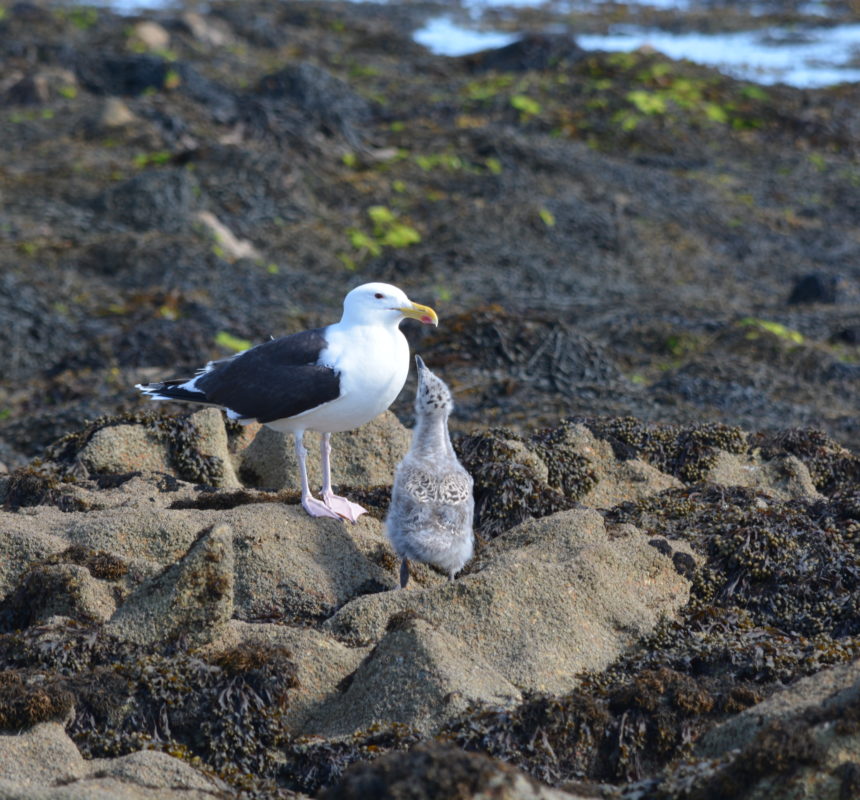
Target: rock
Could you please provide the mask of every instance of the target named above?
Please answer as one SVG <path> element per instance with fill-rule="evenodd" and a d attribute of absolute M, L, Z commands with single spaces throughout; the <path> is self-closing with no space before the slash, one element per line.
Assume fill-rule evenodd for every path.
<path fill-rule="evenodd" d="M 213 800 L 230 796 L 223 783 L 196 770 L 177 758 L 157 751 L 141 751 L 117 758 L 85 760 L 60 724 L 50 722 L 37 725 L 20 735 L 0 735 L 0 800 L 181 800 Z"/>
<path fill-rule="evenodd" d="M 359 127 L 371 118 L 370 106 L 362 96 L 352 90 L 348 84 L 320 68 L 308 62 L 298 62 L 287 66 L 277 72 L 264 76 L 258 84 L 257 93 L 265 102 L 277 106 L 283 104 L 300 112 L 304 118 L 327 133 L 340 135 L 353 145 L 360 144 Z"/>
<path fill-rule="evenodd" d="M 44 722 L 16 735 L 0 735 L 0 797 L 4 797 L 4 782 L 20 789 L 30 787 L 49 786 L 76 780 L 88 774 L 87 765 L 77 748 L 65 732 L 61 724 L 54 722 Z"/>
<path fill-rule="evenodd" d="M 720 450 L 716 454 L 715 464 L 705 473 L 705 481 L 726 486 L 740 486 L 757 489 L 781 500 L 787 500 L 805 498 L 819 499 L 823 496 L 816 490 L 808 469 L 796 456 L 788 455 L 778 456 L 769 460 L 763 460 L 759 454 L 735 454 Z"/>
<path fill-rule="evenodd" d="M 338 607 L 357 595 L 395 587 L 394 568 L 395 563 L 379 522 L 365 515 L 354 525 L 347 526 L 338 520 L 310 518 L 300 506 L 277 504 L 246 505 L 232 509 L 221 517 L 229 522 L 236 532 L 236 616 L 248 620 L 284 617 L 289 620 L 321 619 L 327 617 Z M 390 571 L 381 565 L 390 562 Z"/>
<path fill-rule="evenodd" d="M 505 444 L 509 449 L 509 453 L 511 460 L 515 463 L 520 464 L 542 484 L 549 484 L 549 470 L 545 462 L 522 441 L 515 439 L 506 439 Z"/>
<path fill-rule="evenodd" d="M 199 458 L 213 463 L 213 485 L 225 488 L 235 488 L 241 485 L 232 467 L 232 459 L 229 450 L 229 444 L 222 412 L 214 408 L 205 408 L 192 414 L 188 420 L 196 431 L 192 437 L 192 441 L 187 443 Z"/>
<path fill-rule="evenodd" d="M 79 454 L 80 460 L 90 472 L 98 474 L 124 474 L 136 471 L 162 472 L 206 479 L 211 485 L 234 488 L 240 485 L 234 471 L 223 417 L 219 409 L 205 408 L 190 415 L 187 420 L 192 429 L 183 431 L 191 434 L 183 439 L 181 451 L 171 445 L 169 438 L 160 431 L 150 426 L 139 424 L 108 425 L 94 432 Z M 200 471 L 194 463 L 184 470 L 182 460 L 190 457 L 193 461 L 205 463 L 207 475 L 191 476 L 189 472 Z"/>
<path fill-rule="evenodd" d="M 680 481 L 642 460 L 617 458 L 610 442 L 598 438 L 583 424 L 566 419 L 558 427 L 544 429 L 525 439 L 506 429 L 492 429 L 460 438 L 455 445 L 460 459 L 475 480 L 476 528 L 479 535 L 493 537 L 530 517 L 541 517 L 580 504 L 592 507 L 609 508 L 621 502 L 632 501 L 681 485 Z"/>
<path fill-rule="evenodd" d="M 28 572 L 19 586 L 0 602 L 0 629 L 12 630 L 21 629 L 44 622 L 50 618 L 58 615 L 86 622 L 104 622 L 116 611 L 116 602 L 113 591 L 109 585 L 94 578 L 86 567 L 73 564 L 54 564 L 41 566 Z"/>
<path fill-rule="evenodd" d="M 819 303 L 835 303 L 839 300 L 841 279 L 839 275 L 816 272 L 802 276 L 796 280 L 788 300 L 788 304 Z"/>
<path fill-rule="evenodd" d="M 131 111 L 124 101 L 117 97 L 108 97 L 105 100 L 98 122 L 99 127 L 103 128 L 112 129 L 121 128 L 135 124 L 139 121 L 137 116 Z"/>
<path fill-rule="evenodd" d="M 40 561 L 52 554 L 63 551 L 68 545 L 60 536 L 49 533 L 41 529 L 41 525 L 31 518 L 16 515 L 16 519 L 9 519 L 7 514 L 0 510 L 2 517 L 2 557 L 0 557 L 0 599 L 9 593 L 18 582 L 19 578 L 33 562 Z"/>
<path fill-rule="evenodd" d="M 171 511 L 155 508 L 155 503 L 145 496 L 138 505 L 138 495 L 130 495 L 130 507 L 124 509 L 108 509 L 73 515 L 62 514 L 58 517 L 46 510 L 33 520 L 38 524 L 49 525 L 59 534 L 65 534 L 69 542 L 100 550 L 106 550 L 130 561 L 144 559 L 162 565 L 174 564 L 193 545 L 202 529 L 217 522 L 216 516 L 190 511 Z M 157 496 L 160 490 L 143 480 L 139 485 L 150 486 L 150 497 Z M 29 530 L 30 525 L 20 525 Z"/>
<path fill-rule="evenodd" d="M 844 718 L 851 708 L 860 703 L 860 659 L 845 664 L 841 664 L 801 679 L 792 685 L 733 717 L 705 734 L 697 746 L 697 753 L 704 757 L 717 758 L 732 750 L 749 746 L 760 731 L 774 721 L 785 722 L 800 721 L 804 715 L 813 716 L 828 715 L 835 719 Z"/>
<path fill-rule="evenodd" d="M 164 50 L 170 46 L 170 35 L 164 27 L 157 23 L 150 20 L 143 20 L 136 23 L 132 26 L 129 40 L 129 44 L 134 48 L 141 47 L 151 51 Z"/>
<path fill-rule="evenodd" d="M 421 619 L 407 615 L 395 623 L 352 676 L 345 692 L 316 712 L 306 726 L 306 733 L 331 737 L 347 735 L 367 729 L 372 725 L 406 724 L 429 736 L 472 705 L 511 706 L 521 699 L 520 692 L 500 674 L 478 658 L 458 640 Z"/>
<path fill-rule="evenodd" d="M 672 561 L 648 544 L 648 538 L 630 525 L 618 526 L 609 534 L 601 516 L 593 510 L 572 510 L 524 523 L 493 540 L 479 553 L 470 573 L 457 581 L 423 589 L 374 594 L 353 599 L 324 624 L 324 628 L 350 641 L 379 642 L 393 613 L 411 610 L 459 642 L 474 658 L 482 660 L 522 691 L 566 692 L 576 686 L 576 674 L 585 669 L 602 670 L 631 643 L 654 628 L 661 616 L 672 616 L 687 601 L 690 584 L 675 571 Z"/>
<path fill-rule="evenodd" d="M 369 651 L 369 648 L 348 647 L 329 634 L 307 627 L 296 627 L 263 623 L 247 623 L 234 619 L 225 625 L 214 640 L 204 648 L 204 652 L 213 653 L 236 649 L 249 650 L 265 645 L 285 648 L 291 653 L 296 669 L 297 688 L 288 690 L 289 704 L 285 719 L 289 734 L 296 735 L 303 733 L 313 736 L 315 728 L 307 722 L 308 717 L 323 703 L 338 694 L 341 683 L 356 670 Z"/>
<path fill-rule="evenodd" d="M 80 453 L 80 460 L 91 473 L 121 474 L 135 471 L 172 472 L 168 443 L 158 436 L 156 432 L 141 425 L 115 425 L 102 428 L 94 433 Z"/>
<path fill-rule="evenodd" d="M 115 55 L 104 55 L 85 53 L 77 60 L 76 71 L 79 80 L 92 93 L 118 96 L 137 96 L 150 89 L 159 91 L 163 89 L 170 65 L 161 57 L 151 54 Z"/>
<path fill-rule="evenodd" d="M 340 782 L 319 794 L 320 800 L 364 800 L 371 797 L 384 797 L 393 800 L 434 800 L 438 798 L 455 798 L 462 800 L 578 800 L 575 795 L 545 786 L 514 768 L 477 753 L 468 753 L 451 744 L 434 742 L 419 745 L 406 753 L 390 753 L 370 762 L 362 762 L 349 767 Z"/>
<path fill-rule="evenodd" d="M 652 793 L 657 787 L 673 796 L 717 797 L 740 796 L 740 786 L 745 800 L 767 800 L 771 798 L 815 798 L 819 800 L 839 800 L 856 796 L 860 781 L 860 736 L 857 732 L 857 710 L 860 703 L 860 660 L 828 669 L 803 679 L 709 731 L 697 745 L 697 754 L 700 759 L 675 775 L 669 773 L 651 784 Z"/>
<path fill-rule="evenodd" d="M 218 48 L 229 44 L 234 38 L 230 32 L 228 26 L 216 18 L 204 16 L 196 12 L 188 11 L 180 15 L 181 24 L 190 32 L 195 39 L 208 46 Z"/>
<path fill-rule="evenodd" d="M 113 616 L 105 629 L 121 639 L 141 644 L 152 644 L 172 641 L 181 637 L 192 644 L 200 644 L 210 641 L 217 633 L 218 628 L 229 620 L 233 612 L 234 578 L 234 564 L 232 530 L 226 524 L 219 524 L 202 536 L 179 563 L 162 574 L 146 582 L 126 600 Z"/>
<path fill-rule="evenodd" d="M 280 618 L 323 618 L 355 595 L 394 587 L 396 562 L 379 522 L 366 515 L 349 528 L 337 520 L 312 519 L 297 504 L 242 502 L 242 492 L 220 498 L 212 492 L 200 492 L 178 482 L 175 492 L 164 491 L 157 476 L 132 478 L 114 491 L 103 509 L 67 514 L 54 507 L 39 507 L 30 514 L 8 514 L 3 521 L 12 541 L 21 542 L 21 552 L 4 579 L 11 590 L 26 567 L 27 537 L 57 536 L 59 551 L 71 544 L 112 553 L 128 562 L 130 585 L 149 578 L 162 567 L 168 567 L 183 559 L 198 539 L 201 531 L 224 522 L 235 532 L 235 614 L 245 620 Z M 181 508 L 164 508 L 175 501 Z M 430 581 L 441 582 L 441 576 L 433 575 Z M 198 500 L 204 508 L 193 508 Z"/>
<path fill-rule="evenodd" d="M 17 105 L 42 105 L 58 97 L 74 97 L 78 90 L 78 84 L 74 73 L 66 69 L 57 67 L 42 67 L 38 71 L 25 75 L 7 89 L 0 100 L 0 104 Z"/>
<path fill-rule="evenodd" d="M 860 325 L 850 325 L 846 327 L 841 327 L 832 334 L 829 341 L 836 342 L 840 342 L 853 345 L 860 343 Z"/>
<path fill-rule="evenodd" d="M 332 435 L 332 481 L 337 486 L 371 486 L 392 484 L 395 467 L 408 451 L 412 436 L 389 410 L 357 430 Z M 292 435 L 279 433 L 263 426 L 251 445 L 240 455 L 240 476 L 251 485 L 269 489 L 296 488 L 300 487 L 298 467 Z M 307 431 L 304 442 L 309 452 L 307 464 L 311 487 L 319 487 L 322 480 L 319 453 L 320 434 Z"/>
<path fill-rule="evenodd" d="M 239 239 L 209 211 L 199 211 L 194 215 L 194 219 L 201 223 L 208 232 L 215 240 L 223 252 L 227 260 L 234 261 L 238 259 L 245 258 L 256 260 L 262 258 L 258 250 L 248 241 Z"/>
<path fill-rule="evenodd" d="M 485 50 L 461 57 L 469 72 L 480 73 L 492 70 L 516 72 L 524 72 L 528 70 L 544 70 L 550 68 L 558 68 L 559 62 L 574 63 L 586 57 L 586 51 L 578 46 L 572 37 L 562 34 L 529 34 L 504 47 Z"/>
<path fill-rule="evenodd" d="M 619 460 L 614 454 L 611 444 L 604 440 L 598 440 L 588 428 L 580 423 L 563 427 L 563 438 L 556 444 L 573 453 L 586 458 L 596 480 L 595 485 L 578 500 L 582 505 L 599 508 L 609 508 L 623 502 L 633 502 L 671 488 L 679 488 L 684 485 L 676 478 L 661 471 L 640 459 Z"/>
<path fill-rule="evenodd" d="M 157 229 L 165 233 L 174 233 L 183 229 L 190 221 L 192 212 L 197 203 L 199 188 L 196 181 L 187 170 L 167 167 L 148 169 L 107 189 L 96 199 L 96 210 L 108 216 L 112 221 L 135 231 L 146 231 Z"/>
<path fill-rule="evenodd" d="M 170 790 L 177 795 L 181 792 L 197 790 L 209 793 L 219 792 L 226 788 L 221 782 L 199 772 L 184 762 L 165 753 L 152 750 L 143 750 L 124 756 L 111 759 L 94 759 L 89 762 L 91 774 L 100 778 L 114 778 L 121 782 L 155 789 Z"/>

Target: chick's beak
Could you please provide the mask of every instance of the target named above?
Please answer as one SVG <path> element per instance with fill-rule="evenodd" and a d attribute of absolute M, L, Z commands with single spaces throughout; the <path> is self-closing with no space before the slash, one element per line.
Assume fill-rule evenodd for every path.
<path fill-rule="evenodd" d="M 438 327 L 438 318 L 436 313 L 431 307 L 412 302 L 410 305 L 404 306 L 397 309 L 406 317 L 418 320 L 424 324 L 431 324 Z"/>

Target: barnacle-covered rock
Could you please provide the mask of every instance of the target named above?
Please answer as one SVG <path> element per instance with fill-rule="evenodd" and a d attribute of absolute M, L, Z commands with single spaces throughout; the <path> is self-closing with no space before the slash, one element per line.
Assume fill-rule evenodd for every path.
<path fill-rule="evenodd" d="M 581 419 L 597 437 L 612 443 L 619 458 L 628 458 L 632 455 L 644 458 L 662 471 L 675 476 L 686 483 L 693 483 L 706 480 L 708 471 L 715 466 L 720 451 L 741 454 L 748 449 L 747 437 L 739 428 L 717 423 L 708 423 L 687 427 L 644 423 L 632 417 Z"/>
<path fill-rule="evenodd" d="M 92 431 L 76 456 L 89 471 L 95 473 L 121 474 L 136 471 L 151 471 L 173 473 L 186 479 L 217 486 L 235 487 L 239 485 L 232 466 L 228 448 L 228 439 L 221 413 L 215 409 L 203 409 L 187 416 L 147 418 L 143 423 L 113 424 L 109 421 Z"/>

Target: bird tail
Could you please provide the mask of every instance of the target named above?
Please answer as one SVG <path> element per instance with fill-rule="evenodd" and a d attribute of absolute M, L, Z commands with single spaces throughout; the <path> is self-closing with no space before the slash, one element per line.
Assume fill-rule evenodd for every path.
<path fill-rule="evenodd" d="M 195 388 L 189 386 L 190 381 L 176 380 L 143 384 L 138 384 L 134 386 L 149 397 L 156 400 L 175 400 L 207 404 L 211 404 L 205 393 Z"/>

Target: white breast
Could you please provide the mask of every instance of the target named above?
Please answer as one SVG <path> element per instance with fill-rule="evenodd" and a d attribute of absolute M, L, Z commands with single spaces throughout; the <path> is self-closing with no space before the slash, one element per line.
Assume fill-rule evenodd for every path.
<path fill-rule="evenodd" d="M 292 418 L 269 426 L 278 430 L 315 430 L 325 432 L 339 432 L 353 429 L 370 421 L 388 408 L 402 389 L 409 370 L 409 346 L 399 328 L 387 326 L 351 326 L 345 330 L 334 324 L 325 333 L 329 345 L 321 354 L 319 363 L 335 369 L 340 374 L 340 395 L 337 399 Z"/>

